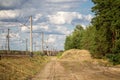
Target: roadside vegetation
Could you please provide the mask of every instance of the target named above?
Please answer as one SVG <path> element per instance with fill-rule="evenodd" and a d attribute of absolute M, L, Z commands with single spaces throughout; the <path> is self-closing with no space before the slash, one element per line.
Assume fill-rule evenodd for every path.
<path fill-rule="evenodd" d="M 34 56 L 33 58 L 29 57 L 12 58 L 5 58 L 0 60 L 0 80 L 30 80 L 33 76 L 34 78 L 34 75 L 38 73 L 45 64 L 46 62 L 47 64 L 48 58 L 44 56 L 40 56 L 40 55 L 38 56 Z"/>
<path fill-rule="evenodd" d="M 9 50 L 0 50 L 0 55 L 7 55 L 5 54 L 10 55 L 29 55 L 31 53 L 28 51 L 23 51 L 13 50 L 7 51 Z"/>
<path fill-rule="evenodd" d="M 94 5 L 92 9 L 92 10 L 95 14 L 95 15 L 91 22 L 91 25 L 88 26 L 84 29 L 81 25 L 77 25 L 73 32 L 73 33 L 66 37 L 65 46 L 65 50 L 74 49 L 85 49 L 90 51 L 92 56 L 92 57 L 97 58 L 105 58 L 110 59 L 108 60 L 114 64 L 120 64 L 120 0 L 100 0 L 102 1 L 97 0 L 93 0 L 91 1 L 95 4 Z"/>
<path fill-rule="evenodd" d="M 57 58 L 61 58 L 61 57 L 63 53 L 64 52 L 60 52 L 57 54 Z"/>

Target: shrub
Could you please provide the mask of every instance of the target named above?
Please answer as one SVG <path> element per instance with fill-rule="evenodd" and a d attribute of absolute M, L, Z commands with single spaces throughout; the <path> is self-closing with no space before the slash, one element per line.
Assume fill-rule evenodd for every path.
<path fill-rule="evenodd" d="M 116 54 L 107 54 L 106 56 L 109 60 L 111 62 L 115 65 L 118 64 L 120 64 L 120 53 Z"/>

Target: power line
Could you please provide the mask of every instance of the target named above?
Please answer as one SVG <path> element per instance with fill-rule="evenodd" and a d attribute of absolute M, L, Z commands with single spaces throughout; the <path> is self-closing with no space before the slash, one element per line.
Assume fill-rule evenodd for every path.
<path fill-rule="evenodd" d="M 26 20 L 25 23 L 21 23 L 18 19 L 14 19 L 16 20 L 16 22 L 20 23 L 20 26 L 24 26 L 28 27 L 26 25 L 29 21 L 29 19 Z M 7 19 L 11 19 L 11 18 L 5 11 L 1 11 L 9 18 Z"/>

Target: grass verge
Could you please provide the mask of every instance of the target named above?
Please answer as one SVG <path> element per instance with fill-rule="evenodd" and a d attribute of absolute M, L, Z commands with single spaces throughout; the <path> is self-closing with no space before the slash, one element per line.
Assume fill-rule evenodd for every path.
<path fill-rule="evenodd" d="M 48 58 L 44 56 L 36 56 L 32 58 L 30 57 L 16 58 L 12 59 L 14 58 L 7 58 L 0 60 L 0 80 L 30 80 L 39 70 L 40 72 L 40 70 L 43 66 L 43 64 L 44 66 L 46 62 L 47 64 Z"/>

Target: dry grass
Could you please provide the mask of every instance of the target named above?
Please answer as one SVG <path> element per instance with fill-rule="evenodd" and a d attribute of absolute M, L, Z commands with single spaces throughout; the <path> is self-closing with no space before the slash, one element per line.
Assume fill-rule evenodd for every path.
<path fill-rule="evenodd" d="M 66 70 L 68 71 L 66 72 L 70 72 L 75 75 L 76 75 L 77 79 L 80 80 L 120 80 L 120 72 L 119 70 L 118 72 L 118 68 L 110 67 L 106 67 L 96 64 L 90 63 L 92 62 L 87 62 L 73 61 L 62 61 L 60 62 L 61 64 L 65 69 Z M 117 70 L 117 71 L 115 70 L 116 68 Z"/>
<path fill-rule="evenodd" d="M 67 60 L 71 60 L 84 61 L 88 61 L 92 59 L 91 57 L 91 53 L 90 55 L 89 51 L 85 50 L 71 49 L 72 50 L 65 51 L 61 57 L 61 59 Z"/>
<path fill-rule="evenodd" d="M 91 63 L 100 65 L 105 66 L 112 66 L 112 64 L 106 59 L 93 59 L 91 56 L 90 52 L 86 50 L 72 49 L 70 50 L 68 50 L 63 53 L 61 57 L 61 60 L 70 61 L 84 61 L 91 62 Z"/>
<path fill-rule="evenodd" d="M 108 61 L 110 60 L 104 59 L 93 59 L 91 56 L 90 52 L 86 50 L 73 49 L 69 50 L 68 50 L 63 53 L 61 57 L 61 60 L 74 63 L 74 62 L 78 61 L 76 62 L 82 63 L 80 62 L 84 63 L 82 62 L 89 63 L 95 66 L 95 65 L 103 67 L 105 67 L 109 68 L 110 71 L 120 72 L 120 65 L 114 66 Z M 73 66 L 72 68 L 74 68 Z"/>
<path fill-rule="evenodd" d="M 0 60 L 0 80 L 28 80 L 40 70 L 43 65 L 43 64 L 47 62 L 47 58 L 39 56 L 39 58 L 37 55 L 36 57 L 30 58 L 31 57 L 26 57 L 25 59 L 25 57 L 16 59 L 8 58 L 9 59 L 4 59 Z"/>

